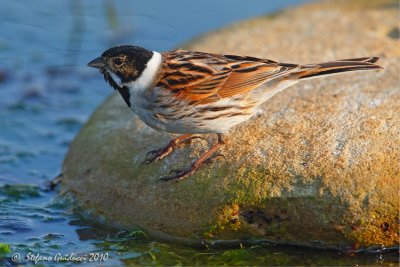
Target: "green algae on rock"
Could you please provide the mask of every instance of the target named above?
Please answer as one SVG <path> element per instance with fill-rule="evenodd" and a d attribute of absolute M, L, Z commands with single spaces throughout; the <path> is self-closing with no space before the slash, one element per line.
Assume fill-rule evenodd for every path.
<path fill-rule="evenodd" d="M 180 149 L 162 161 L 149 165 L 141 165 L 147 151 L 164 146 L 169 140 L 169 134 L 154 131 L 145 125 L 127 108 L 119 95 L 113 95 L 98 108 L 71 145 L 63 166 L 63 191 L 72 193 L 82 207 L 88 209 L 125 228 L 138 226 L 154 235 L 179 241 L 186 240 L 188 244 L 199 244 L 203 239 L 241 242 L 261 240 L 301 244 L 347 245 L 352 244 L 363 246 L 376 245 L 392 246 L 398 244 L 400 161 L 400 89 L 398 83 L 400 48 L 397 41 L 386 34 L 398 25 L 396 5 L 391 1 L 350 1 L 333 1 L 309 4 L 282 12 L 271 17 L 255 18 L 206 35 L 186 45 L 186 49 L 257 56 L 285 62 L 308 63 L 344 58 L 368 56 L 381 56 L 385 71 L 351 73 L 303 82 L 273 97 L 264 105 L 262 113 L 228 133 L 229 143 L 220 151 L 227 157 L 219 158 L 184 181 L 163 183 L 156 181 L 170 170 L 188 166 L 213 140 L 193 142 L 191 146 Z"/>

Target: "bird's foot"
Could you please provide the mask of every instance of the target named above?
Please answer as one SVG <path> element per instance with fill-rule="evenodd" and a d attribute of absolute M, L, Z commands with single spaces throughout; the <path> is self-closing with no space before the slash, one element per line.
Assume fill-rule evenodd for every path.
<path fill-rule="evenodd" d="M 178 182 L 186 178 L 192 174 L 204 164 L 197 165 L 196 163 L 193 163 L 188 169 L 182 170 L 171 170 L 169 174 L 173 174 L 173 175 L 160 178 L 159 181 L 165 181 L 163 182 L 174 180 Z"/>
<path fill-rule="evenodd" d="M 171 140 L 166 147 L 159 149 L 149 151 L 146 155 L 146 158 L 144 162 L 142 163 L 146 164 L 149 164 L 155 161 L 160 160 L 172 153 L 175 148 L 177 144 L 176 144 L 175 140 Z"/>
<path fill-rule="evenodd" d="M 170 154 L 175 150 L 175 148 L 190 144 L 193 139 L 204 139 L 203 137 L 197 136 L 186 135 L 171 140 L 168 144 L 168 145 L 163 148 L 150 151 L 146 154 L 146 158 L 144 162 L 142 163 L 147 164 L 149 164 L 155 161 L 161 160 Z"/>
<path fill-rule="evenodd" d="M 184 170 L 172 170 L 168 173 L 170 174 L 174 174 L 175 175 L 160 178 L 159 181 L 167 181 L 176 180 L 177 182 L 182 180 L 193 174 L 194 172 L 204 165 L 207 165 L 214 161 L 216 158 L 221 157 L 225 157 L 224 155 L 220 154 L 216 154 L 207 159 L 200 163 L 194 162 L 188 169 Z"/>
<path fill-rule="evenodd" d="M 225 157 L 221 154 L 215 154 L 215 153 L 225 142 L 223 138 L 222 134 L 218 134 L 218 142 L 213 146 L 189 167 L 188 169 L 184 170 L 173 170 L 168 174 L 173 174 L 175 175 L 160 178 L 159 181 L 169 181 L 173 180 L 180 181 L 186 178 L 191 175 L 197 170 L 204 165 L 208 164 L 214 159 L 218 157 Z"/>

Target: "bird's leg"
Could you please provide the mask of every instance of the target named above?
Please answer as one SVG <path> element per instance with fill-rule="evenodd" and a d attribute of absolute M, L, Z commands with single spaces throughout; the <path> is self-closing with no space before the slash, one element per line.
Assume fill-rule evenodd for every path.
<path fill-rule="evenodd" d="M 149 151 L 146 156 L 146 160 L 142 163 L 147 164 L 149 164 L 155 161 L 160 160 L 164 158 L 170 154 L 178 147 L 182 145 L 190 144 L 191 140 L 196 139 L 203 139 L 202 137 L 198 136 L 193 136 L 193 134 L 186 134 L 175 138 L 170 140 L 170 141 L 167 146 L 163 148 L 155 150 Z"/>
<path fill-rule="evenodd" d="M 197 170 L 203 165 L 209 162 L 210 158 L 212 158 L 214 153 L 223 145 L 225 144 L 224 136 L 222 134 L 218 134 L 218 140 L 216 144 L 215 144 L 205 153 L 198 159 L 194 162 L 192 164 L 188 169 L 184 170 L 173 170 L 169 173 L 174 173 L 174 175 L 172 176 L 164 177 L 159 180 L 161 181 L 167 181 L 174 180 L 179 181 L 184 179 L 192 174 Z"/>

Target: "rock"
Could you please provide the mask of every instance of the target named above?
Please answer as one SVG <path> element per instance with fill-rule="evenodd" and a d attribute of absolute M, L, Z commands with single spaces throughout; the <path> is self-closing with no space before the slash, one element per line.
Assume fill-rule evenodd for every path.
<path fill-rule="evenodd" d="M 141 165 L 147 151 L 165 146 L 170 136 L 147 127 L 127 108 L 119 95 L 113 95 L 98 108 L 71 145 L 63 166 L 62 193 L 71 192 L 82 207 L 124 228 L 140 227 L 156 237 L 179 241 L 195 245 L 206 239 L 224 243 L 269 240 L 274 242 L 332 246 L 353 244 L 362 246 L 379 245 L 392 246 L 398 244 L 400 157 L 400 88 L 398 83 L 400 48 L 396 39 L 386 34 L 398 24 L 396 1 L 347 1 L 316 2 L 272 15 L 252 19 L 203 36 L 186 45 L 187 49 L 257 56 L 284 62 L 310 63 L 350 57 L 380 56 L 384 71 L 357 72 L 305 81 L 275 96 L 264 105 L 262 113 L 232 130 L 228 136 L 230 142 L 220 151 L 226 158 L 219 158 L 182 182 L 156 182 L 159 178 L 168 174 L 169 170 L 186 167 L 216 140 L 210 135 L 208 142 L 195 140 L 190 147 L 180 149 L 164 160 L 150 165 Z"/>

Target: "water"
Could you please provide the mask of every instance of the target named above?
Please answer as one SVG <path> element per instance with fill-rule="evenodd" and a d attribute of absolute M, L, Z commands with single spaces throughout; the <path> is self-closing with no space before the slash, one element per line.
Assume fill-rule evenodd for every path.
<path fill-rule="evenodd" d="M 199 250 L 160 243 L 150 239 L 140 231 L 125 232 L 81 217 L 73 212 L 68 200 L 57 198 L 56 193 L 45 190 L 45 184 L 59 173 L 63 158 L 71 141 L 93 111 L 111 92 L 96 71 L 86 67 L 86 63 L 113 45 L 129 43 L 160 51 L 172 49 L 197 35 L 249 17 L 273 12 L 285 7 L 304 2 L 308 0 L 295 0 L 273 1 L 255 0 L 248 2 L 235 0 L 169 1 L 81 1 L 77 0 L 65 1 L 38 0 L 34 1 L 21 1 L 1 0 L 0 5 L 0 209 L 0 265 L 12 265 L 21 260 L 12 261 L 10 257 L 14 252 L 26 259 L 27 255 L 39 255 L 44 258 L 30 258 L 30 265 L 36 260 L 41 264 L 74 265 L 71 261 L 53 260 L 57 254 L 79 256 L 92 265 L 293 265 L 349 265 L 388 264 L 396 262 L 393 255 L 377 253 L 366 256 L 345 256 L 332 251 L 314 251 L 305 249 L 269 246 L 258 246 L 225 250 Z M 96 262 L 90 262 L 90 257 L 98 257 Z"/>

